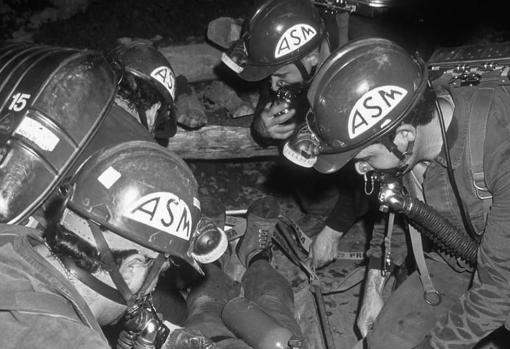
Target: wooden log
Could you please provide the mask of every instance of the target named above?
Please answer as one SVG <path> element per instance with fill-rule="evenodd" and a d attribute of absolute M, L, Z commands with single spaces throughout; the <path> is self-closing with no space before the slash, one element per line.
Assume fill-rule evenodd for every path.
<path fill-rule="evenodd" d="M 176 153 L 185 159 L 204 160 L 235 159 L 274 156 L 278 156 L 279 152 L 277 146 L 272 146 L 265 148 L 260 147 L 250 136 L 250 129 L 246 127 L 230 126 L 210 125 L 194 131 L 186 131 L 180 128 L 175 136 L 170 138 L 168 148 Z"/>
<path fill-rule="evenodd" d="M 219 78 L 215 71 L 215 67 L 221 63 L 221 51 L 205 43 L 201 43 L 199 44 L 194 44 L 164 47 L 160 47 L 159 50 L 170 62 L 174 70 L 177 75 L 184 75 L 190 83 L 196 82 L 219 79 Z"/>

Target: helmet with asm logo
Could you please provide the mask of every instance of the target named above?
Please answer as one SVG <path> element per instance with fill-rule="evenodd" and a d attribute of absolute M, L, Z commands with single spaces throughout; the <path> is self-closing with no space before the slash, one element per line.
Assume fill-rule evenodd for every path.
<path fill-rule="evenodd" d="M 140 245 L 163 254 L 176 257 L 185 261 L 200 271 L 200 268 L 193 257 L 193 239 L 200 216 L 200 204 L 198 198 L 198 185 L 190 169 L 178 156 L 155 143 L 143 141 L 132 141 L 119 144 L 92 156 L 78 171 L 69 192 L 62 221 L 65 226 L 73 225 L 73 215 L 77 215 L 91 224 L 96 224 Z M 77 233 L 83 229 L 71 229 Z"/>
<path fill-rule="evenodd" d="M 240 70 L 239 75 L 242 79 L 249 81 L 257 81 L 266 78 L 282 66 L 292 63 L 304 57 L 320 45 L 325 36 L 325 25 L 317 10 L 310 0 L 270 0 L 262 4 L 244 24 L 243 31 L 238 46 L 243 46 L 245 53 L 244 67 Z"/>
<path fill-rule="evenodd" d="M 160 52 L 151 44 L 144 41 L 135 40 L 128 43 L 121 43 L 109 52 L 108 56 L 111 61 L 120 65 L 124 73 L 123 81 L 121 83 L 120 94 L 127 93 L 126 99 L 134 103 L 139 114 L 144 114 L 140 117 L 144 126 L 148 127 L 144 109 L 148 109 L 156 102 L 160 102 L 161 106 L 158 110 L 154 127 L 154 132 L 158 139 L 158 131 L 164 134 L 161 138 L 174 136 L 176 129 L 176 121 L 173 112 L 176 86 L 175 83 L 175 74 L 171 65 L 164 55 Z M 139 104 L 148 104 L 143 106 Z"/>
<path fill-rule="evenodd" d="M 119 62 L 127 73 L 131 74 L 137 77 L 151 82 L 153 87 L 157 89 L 166 100 L 170 103 L 175 99 L 175 74 L 170 64 L 163 54 L 157 50 L 154 46 L 147 42 L 135 40 L 125 44 L 120 44 L 108 53 L 111 59 Z"/>
<path fill-rule="evenodd" d="M 331 54 L 322 66 L 313 81 L 308 93 L 308 97 L 313 113 L 308 113 L 307 122 L 309 127 L 320 142 L 320 154 L 314 166 L 319 172 L 328 173 L 336 171 L 342 167 L 365 146 L 387 134 L 396 127 L 416 104 L 426 87 L 428 76 L 426 66 L 421 59 L 412 57 L 402 48 L 389 40 L 376 38 L 370 38 L 351 42 Z"/>

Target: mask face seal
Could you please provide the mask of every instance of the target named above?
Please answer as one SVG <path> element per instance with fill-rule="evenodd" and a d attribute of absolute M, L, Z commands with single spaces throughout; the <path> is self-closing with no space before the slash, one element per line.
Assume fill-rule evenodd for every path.
<path fill-rule="evenodd" d="M 311 168 L 317 161 L 321 148 L 319 139 L 315 135 L 306 121 L 304 123 L 298 126 L 295 132 L 284 145 L 282 152 L 285 157 L 292 162 L 302 167 Z"/>

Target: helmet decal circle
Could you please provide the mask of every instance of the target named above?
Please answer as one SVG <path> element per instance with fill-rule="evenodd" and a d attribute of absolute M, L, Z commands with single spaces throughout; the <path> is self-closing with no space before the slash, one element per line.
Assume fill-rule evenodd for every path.
<path fill-rule="evenodd" d="M 356 102 L 350 113 L 348 121 L 348 133 L 351 140 L 358 137 L 372 128 L 387 116 L 404 98 L 409 91 L 401 87 L 392 85 L 386 85 L 377 87 L 363 94 Z M 385 126 L 392 119 L 386 119 L 382 126 Z"/>
<path fill-rule="evenodd" d="M 295 24 L 295 25 L 286 30 L 279 40 L 276 46 L 274 55 L 276 59 L 277 58 L 287 55 L 297 50 L 313 39 L 317 34 L 317 30 L 309 24 Z"/>
<path fill-rule="evenodd" d="M 173 99 L 175 99 L 175 78 L 174 74 L 170 68 L 166 66 L 161 66 L 154 69 L 149 75 L 159 83 L 169 92 Z"/>
<path fill-rule="evenodd" d="M 128 218 L 151 227 L 186 240 L 189 240 L 192 234 L 192 229 L 193 225 L 191 212 L 186 202 L 174 194 L 169 192 L 156 192 L 144 196 L 138 199 L 133 204 L 129 205 L 123 215 Z"/>

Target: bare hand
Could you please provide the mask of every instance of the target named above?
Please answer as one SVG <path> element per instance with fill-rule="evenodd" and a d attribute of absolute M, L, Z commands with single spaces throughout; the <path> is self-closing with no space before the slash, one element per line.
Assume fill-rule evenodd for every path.
<path fill-rule="evenodd" d="M 335 230 L 327 226 L 325 226 L 321 231 L 315 238 L 310 249 L 309 256 L 312 260 L 312 265 L 315 269 L 323 266 L 335 260 L 338 254 L 338 249 L 339 241 L 343 235 L 343 233 Z"/>
<path fill-rule="evenodd" d="M 286 139 L 292 135 L 297 124 L 293 121 L 286 124 L 284 123 L 288 121 L 296 114 L 294 109 L 288 109 L 289 107 L 287 103 L 283 103 L 271 106 L 271 103 L 268 103 L 263 111 L 253 121 L 253 128 L 261 138 L 280 139 Z M 274 115 L 282 112 L 281 115 L 276 116 Z"/>

